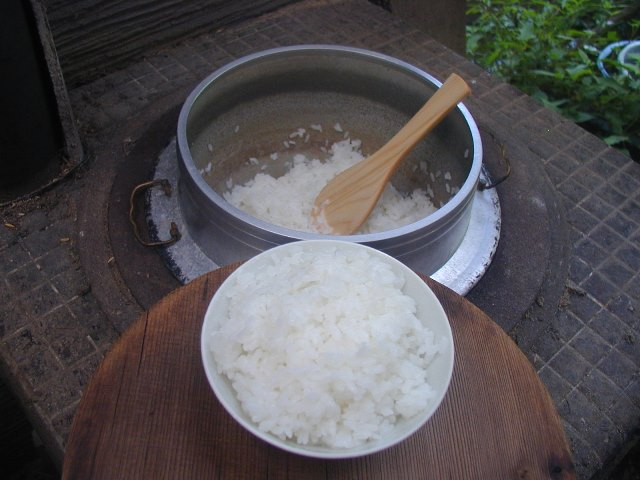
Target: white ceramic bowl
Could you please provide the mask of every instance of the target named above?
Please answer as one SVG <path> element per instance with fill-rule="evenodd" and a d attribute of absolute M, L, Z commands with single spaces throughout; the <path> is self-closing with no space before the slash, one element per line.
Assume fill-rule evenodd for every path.
<path fill-rule="evenodd" d="M 335 240 L 307 240 L 282 245 L 263 252 L 240 266 L 220 287 L 212 299 L 206 312 L 201 334 L 201 351 L 204 368 L 209 382 L 217 398 L 231 416 L 254 435 L 275 446 L 290 452 L 311 457 L 334 459 L 358 457 L 383 450 L 402 441 L 411 435 L 427 422 L 441 403 L 446 393 L 451 379 L 454 361 L 454 349 L 452 333 L 446 314 L 436 296 L 424 281 L 404 264 L 384 253 L 361 244 Z M 257 426 L 242 409 L 238 401 L 234 390 L 226 376 L 219 374 L 209 344 L 215 318 L 226 314 L 229 303 L 224 293 L 232 286 L 231 279 L 241 271 L 251 271 L 259 276 L 263 266 L 276 251 L 279 255 L 301 248 L 306 251 L 319 252 L 326 249 L 363 250 L 391 265 L 394 272 L 403 275 L 406 280 L 403 292 L 415 300 L 417 307 L 417 317 L 432 330 L 436 337 L 444 338 L 447 348 L 436 356 L 428 368 L 428 381 L 437 394 L 427 408 L 412 418 L 399 420 L 391 431 L 384 437 L 353 448 L 338 449 L 320 446 L 299 444 L 293 440 L 285 441 L 272 434 L 259 430 Z"/>

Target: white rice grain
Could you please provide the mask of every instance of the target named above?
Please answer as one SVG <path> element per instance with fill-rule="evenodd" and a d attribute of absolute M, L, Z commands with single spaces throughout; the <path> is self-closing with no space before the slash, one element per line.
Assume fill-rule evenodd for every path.
<path fill-rule="evenodd" d="M 233 189 L 223 195 L 226 201 L 249 214 L 270 223 L 295 230 L 310 232 L 321 232 L 322 227 L 313 223 L 311 214 L 315 199 L 323 186 L 337 174 L 364 158 L 360 150 L 361 141 L 347 139 L 336 143 L 329 149 L 330 157 L 324 163 L 317 159 L 310 159 L 300 154 L 295 155 L 292 166 L 286 174 L 277 178 L 261 172 L 244 185 L 235 185 Z M 412 223 L 426 217 L 437 209 L 423 190 L 416 190 L 407 195 L 403 195 L 390 184 L 384 190 L 380 200 L 359 233 L 368 233 L 384 231 Z"/>

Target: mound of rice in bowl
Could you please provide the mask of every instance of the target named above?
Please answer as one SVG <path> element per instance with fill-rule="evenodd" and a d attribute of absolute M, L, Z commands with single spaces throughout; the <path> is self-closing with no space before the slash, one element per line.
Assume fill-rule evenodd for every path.
<path fill-rule="evenodd" d="M 411 418 L 427 408 L 436 394 L 428 382 L 426 368 L 445 345 L 416 316 L 416 303 L 403 292 L 404 276 L 393 271 L 388 263 L 364 250 L 338 249 L 306 251 L 300 245 L 281 254 L 275 249 L 258 271 L 238 272 L 227 281 L 232 283 L 225 291 L 227 310 L 215 318 L 208 344 L 219 372 L 228 378 L 244 411 L 261 431 L 305 445 L 319 445 L 334 448 L 351 448 L 382 438 L 401 418 Z"/>

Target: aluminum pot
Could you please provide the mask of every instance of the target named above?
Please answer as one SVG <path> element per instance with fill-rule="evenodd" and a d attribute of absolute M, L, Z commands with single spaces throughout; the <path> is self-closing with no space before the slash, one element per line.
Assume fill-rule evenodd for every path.
<path fill-rule="evenodd" d="M 190 236 L 218 266 L 246 259 L 274 246 L 297 240 L 331 238 L 363 243 L 387 253 L 420 272 L 430 274 L 439 269 L 456 251 L 466 232 L 481 170 L 482 148 L 478 129 L 468 110 L 461 103 L 406 159 L 390 181 L 402 193 L 418 188 L 430 190 L 438 210 L 414 223 L 378 233 L 330 236 L 288 229 L 256 218 L 229 204 L 223 197 L 232 184 L 244 183 L 262 170 L 275 176 L 283 174 L 294 153 L 302 153 L 311 158 L 319 158 L 327 145 L 346 136 L 361 140 L 365 154 L 371 154 L 391 138 L 442 84 L 426 72 L 393 57 L 362 49 L 324 45 L 303 45 L 268 50 L 243 57 L 213 72 L 192 91 L 181 108 L 177 132 L 177 150 L 179 166 L 179 202 Z M 303 127 L 320 135 L 293 143 L 291 134 Z"/>

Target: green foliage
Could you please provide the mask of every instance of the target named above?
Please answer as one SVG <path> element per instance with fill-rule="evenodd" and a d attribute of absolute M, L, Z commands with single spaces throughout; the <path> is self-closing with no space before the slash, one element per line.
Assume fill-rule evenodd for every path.
<path fill-rule="evenodd" d="M 537 99 L 542 103 L 597 134 L 609 144 L 636 152 L 640 145 L 640 69 L 633 67 L 622 67 L 615 58 L 617 54 L 611 55 L 603 62 L 609 77 L 602 74 L 597 64 L 599 53 L 609 44 L 622 40 L 635 38 L 640 29 L 640 20 L 626 18 L 620 13 L 634 1 L 625 2 L 602 0 L 469 0 L 469 14 L 473 20 L 467 27 L 467 52 L 470 59 Z"/>

